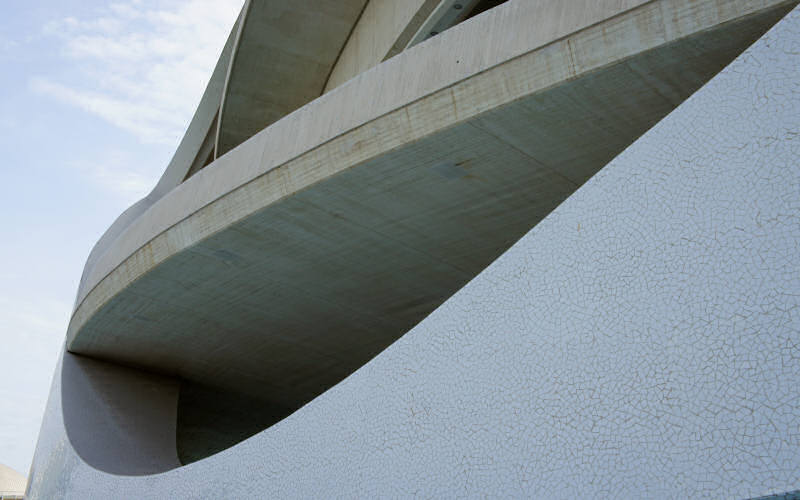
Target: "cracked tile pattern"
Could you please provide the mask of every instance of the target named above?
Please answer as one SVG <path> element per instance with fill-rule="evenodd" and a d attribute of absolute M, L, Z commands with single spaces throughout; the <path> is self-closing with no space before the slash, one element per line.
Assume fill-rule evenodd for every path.
<path fill-rule="evenodd" d="M 800 475 L 800 13 L 797 8 L 736 61 L 607 166 L 493 264 L 414 329 L 357 372 L 279 424 L 215 456 L 169 472 L 146 477 L 122 477 L 101 473 L 84 464 L 68 444 L 61 418 L 59 380 L 56 376 L 31 475 L 30 498 L 204 498 L 474 496 L 565 498 L 796 498 Z"/>

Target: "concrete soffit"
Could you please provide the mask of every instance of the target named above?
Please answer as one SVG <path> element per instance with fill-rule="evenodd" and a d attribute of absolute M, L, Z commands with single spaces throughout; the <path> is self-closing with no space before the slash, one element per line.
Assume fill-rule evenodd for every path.
<path fill-rule="evenodd" d="M 286 111 L 274 107 L 280 91 L 297 90 L 297 103 L 322 92 L 346 54 L 369 10 L 354 1 L 346 17 L 314 43 L 337 35 L 342 42 L 321 60 L 308 59 L 308 46 L 282 45 L 288 70 L 271 75 L 270 84 L 245 77 L 260 55 L 297 29 L 342 12 L 340 2 L 312 2 L 320 10 L 299 9 L 305 1 L 253 14 L 266 4 L 247 3 L 178 153 L 152 195 L 125 212 L 99 243 L 86 266 L 67 334 L 67 349 L 75 354 L 166 375 L 141 389 L 159 388 L 165 399 L 152 419 L 173 422 L 174 401 L 189 382 L 266 401 L 292 412 L 334 385 L 391 344 L 487 266 L 633 141 L 679 105 L 799 2 L 792 0 L 594 0 L 529 2 L 513 0 L 420 43 L 350 79 L 320 97 Z M 140 473 L 169 469 L 181 461 L 171 455 L 173 428 L 164 426 L 149 440 L 156 449 L 169 444 L 164 464 L 141 463 Z M 301 68 L 314 78 L 300 91 L 282 79 Z M 93 377 L 79 362 L 72 368 L 88 382 L 74 388 L 91 395 Z M 223 153 L 207 166 L 198 166 L 213 145 Z M 389 50 L 397 46 L 397 33 L 409 35 L 408 23 L 384 41 Z M 419 3 L 409 16 L 424 26 Z M 83 405 L 72 406 L 74 419 L 82 420 Z M 196 407 L 212 397 L 197 390 Z M 120 409 L 136 403 L 118 401 Z"/>
<path fill-rule="evenodd" d="M 276 120 L 320 95 L 333 63 L 359 15 L 366 0 L 350 0 L 343 2 L 328 0 L 308 0 L 289 2 L 270 0 L 247 0 L 231 31 L 196 111 L 173 157 L 155 187 L 148 195 L 121 214 L 94 246 L 87 260 L 79 289 L 85 289 L 97 261 L 129 227 L 131 223 L 161 198 L 212 161 Z M 309 39 L 303 53 L 296 54 L 293 46 Z M 280 73 L 281 81 L 265 81 L 264 76 Z M 297 25 L 303 26 L 306 31 L 294 31 Z M 310 36 L 309 31 L 320 33 L 316 38 Z M 325 25 L 326 30 L 319 30 L 319 25 Z M 82 299 L 79 291 L 76 301 Z"/>
<path fill-rule="evenodd" d="M 554 0 L 533 8 L 528 2 L 510 2 L 416 46 L 279 120 L 164 195 L 133 221 L 89 271 L 68 329 L 68 349 L 92 356 L 115 359 L 113 341 L 103 338 L 102 323 L 112 320 L 123 294 L 127 288 L 173 258 L 274 205 L 303 192 L 314 195 L 309 189 L 324 182 L 347 174 L 353 168 L 391 155 L 412 144 L 448 131 L 469 121 L 495 115 L 498 128 L 505 117 L 523 123 L 521 116 L 504 116 L 506 107 L 522 99 L 534 99 L 540 93 L 642 54 L 641 66 L 631 65 L 636 77 L 654 88 L 643 66 L 649 50 L 672 46 L 664 54 L 683 54 L 677 42 L 690 36 L 709 34 L 708 41 L 726 47 L 708 60 L 721 65 L 735 57 L 738 46 L 713 38 L 712 28 L 762 18 L 765 28 L 797 1 L 729 1 L 722 7 L 715 1 L 662 0 L 654 2 L 605 0 L 565 4 Z M 658 93 L 668 106 L 677 106 L 687 92 L 712 76 L 698 72 L 691 85 L 669 98 L 669 85 L 662 85 Z M 138 335 L 135 324 L 119 320 L 114 336 Z M 587 174 L 564 174 L 575 189 Z M 742 30 L 745 44 L 760 33 Z M 530 29 L 530 19 L 539 19 L 543 30 Z M 685 48 L 692 53 L 703 52 L 692 42 Z M 461 275 L 446 288 L 464 283 Z M 642 116 L 642 124 L 652 123 L 653 117 Z M 587 172 L 597 171 L 603 164 L 593 164 Z M 443 174 L 447 178 L 459 170 L 451 168 Z M 636 129 L 630 138 L 631 143 L 642 131 Z M 143 360 L 127 359 L 133 365 Z M 498 129 L 490 132 L 497 140 Z M 510 38 L 508 32 L 521 34 Z"/>
<path fill-rule="evenodd" d="M 332 138 L 413 101 L 594 23 L 643 4 L 647 0 L 581 0 L 574 16 L 565 15 L 562 1 L 550 0 L 535 11 L 548 11 L 546 16 L 532 16 L 533 7 L 526 2 L 509 2 L 422 44 L 416 46 L 387 62 L 350 80 L 347 84 L 298 109 L 258 135 L 268 137 L 272 145 L 267 165 L 254 171 L 252 164 L 229 168 L 221 166 L 234 162 L 223 156 L 195 176 L 183 183 L 219 110 L 226 74 L 231 63 L 236 35 L 242 14 L 233 29 L 196 114 L 176 153 L 154 191 L 123 213 L 99 240 L 87 261 L 76 298 L 76 308 L 98 282 L 148 240 L 220 196 L 294 157 L 321 145 Z M 153 214 L 155 226 L 137 220 L 167 193 L 175 190 L 173 197 L 197 184 L 207 185 L 199 179 L 210 176 L 223 177 L 202 196 L 196 196 L 179 210 L 183 215 L 162 216 Z M 525 36 L 508 37 L 498 29 L 493 29 L 494 37 L 486 37 L 485 26 L 505 24 L 509 30 L 530 17 L 541 25 L 541 29 L 521 31 Z M 296 128 L 299 132 L 291 141 L 283 140 L 281 131 Z M 381 92 L 381 99 L 369 98 L 370 106 L 353 106 L 349 103 L 364 103 L 366 96 L 373 96 L 377 90 Z M 424 71 L 429 66 L 437 66 L 436 71 Z M 213 171 L 226 170 L 224 174 L 208 174 Z M 475 39 L 481 39 L 480 48 L 475 45 Z M 558 18 L 558 22 L 547 22 L 552 17 Z M 384 88 L 389 81 L 393 82 L 390 89 Z M 249 142 L 264 140 L 253 137 Z"/>

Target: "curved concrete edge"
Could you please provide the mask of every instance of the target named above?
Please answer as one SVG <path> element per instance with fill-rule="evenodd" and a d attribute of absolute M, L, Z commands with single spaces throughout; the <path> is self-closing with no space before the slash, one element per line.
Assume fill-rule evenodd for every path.
<path fill-rule="evenodd" d="M 326 83 L 324 93 L 328 92 L 354 77 L 402 51 L 412 36 L 442 0 L 407 0 L 400 2 L 389 0 L 370 0 L 366 5 L 359 19 L 334 66 Z"/>
<path fill-rule="evenodd" d="M 230 81 L 250 81 L 258 89 L 266 88 L 261 78 L 252 79 L 252 66 L 245 63 L 240 71 L 236 69 L 240 42 L 244 44 L 245 52 L 259 49 L 265 34 L 280 30 L 273 26 L 267 31 L 258 23 L 259 19 L 278 16 L 277 28 L 281 28 L 281 23 L 290 25 L 296 21 L 283 15 L 280 11 L 290 4 L 265 0 L 254 2 L 249 1 L 245 4 L 230 33 L 196 111 L 172 159 L 154 189 L 146 196 L 124 211 L 105 232 L 92 249 L 85 265 L 76 299 L 76 307 L 83 297 L 82 290 L 90 288 L 95 267 L 99 264 L 102 269 L 103 256 L 121 235 L 127 231 L 130 225 L 158 200 L 184 181 L 203 150 L 205 139 L 210 135 L 218 144 L 220 132 L 226 130 L 221 124 L 226 99 L 229 93 L 241 91 Z M 348 14 L 339 1 L 335 2 L 336 10 L 331 8 L 331 2 L 320 0 L 306 0 L 291 3 L 291 8 L 314 12 L 316 8 L 327 10 L 329 15 L 322 20 L 329 20 L 330 16 L 346 16 L 345 26 L 339 26 L 341 41 L 334 41 L 333 55 L 328 55 L 327 66 L 332 65 L 338 52 L 337 44 L 342 44 L 362 5 L 365 0 L 354 0 L 356 5 Z M 295 81 L 303 81 L 307 90 L 298 97 L 297 86 L 282 85 L 294 98 L 273 99 L 280 102 L 282 116 L 320 94 L 329 70 L 324 68 L 324 76 L 304 75 L 299 80 L 296 73 L 303 73 L 302 63 L 290 76 Z M 263 100 L 263 96 L 251 89 L 250 103 L 236 108 L 232 113 L 242 115 L 256 113 L 252 105 L 253 100 Z M 251 20 L 250 30 L 245 29 L 245 20 L 250 10 L 255 10 L 256 21 Z M 289 38 L 297 43 L 304 37 L 293 32 Z M 270 123 L 275 119 L 257 118 L 262 125 Z M 342 12 L 331 13 L 332 9 Z M 240 136 L 236 144 L 242 141 Z M 205 158 L 199 158 L 201 163 Z"/>
<path fill-rule="evenodd" d="M 87 466 L 66 441 L 62 415 L 60 377 L 55 378 L 30 476 L 28 498 L 238 498 L 347 496 L 352 497 L 485 495 L 523 497 L 575 497 L 746 498 L 799 490 L 800 332 L 797 328 L 800 188 L 800 9 L 796 9 L 723 72 L 608 165 L 518 243 L 423 322 L 367 365 L 283 422 L 226 451 L 192 465 L 145 478 L 111 476 Z"/>
<path fill-rule="evenodd" d="M 116 239 L 127 230 L 129 226 L 160 198 L 177 186 L 185 179 L 203 145 L 204 140 L 214 123 L 223 93 L 225 77 L 233 51 L 235 36 L 242 18 L 240 14 L 226 42 L 196 111 L 172 159 L 152 191 L 123 212 L 104 233 L 91 250 L 83 270 L 76 298 L 76 307 L 83 297 L 82 290 L 90 287 L 94 278 L 92 273 L 105 254 L 114 244 Z"/>
<path fill-rule="evenodd" d="M 577 188 L 731 62 L 789 11 L 785 5 L 687 36 L 556 85 L 417 140 L 406 142 L 328 179 L 274 202 L 175 254 L 137 278 L 101 307 L 71 341 L 70 350 L 87 356 L 179 376 L 190 381 L 270 401 L 290 410 L 299 408 L 358 368 L 426 317 L 574 192 Z M 271 184 L 262 184 L 250 199 L 268 197 Z M 385 128 L 401 133 L 407 117 L 398 113 L 398 125 Z M 514 72 L 505 72 L 506 83 L 520 76 Z M 634 31 L 618 26 L 617 33 Z"/>
<path fill-rule="evenodd" d="M 225 102 L 228 90 L 236 60 L 236 52 L 241 43 L 242 35 L 245 28 L 248 15 L 252 7 L 252 0 L 246 0 L 242 8 L 237 25 L 231 33 L 233 40 L 233 54 L 228 64 L 223 86 L 222 93 L 217 114 L 218 125 L 214 133 L 214 137 L 213 158 L 221 157 L 219 145 L 220 141 L 221 126 L 219 126 L 225 107 Z"/>
<path fill-rule="evenodd" d="M 109 272 L 86 296 L 73 313 L 68 332 L 68 347 L 89 318 L 115 295 L 139 277 L 176 253 L 282 198 L 382 153 L 561 82 L 595 70 L 678 38 L 763 9 L 792 2 L 730 2 L 727 9 L 719 9 L 716 2 L 710 1 L 699 4 L 702 15 L 698 15 L 698 4 L 683 0 L 664 0 L 635 9 L 613 19 L 610 24 L 598 24 L 444 89 L 361 126 L 283 164 L 280 149 L 291 151 L 308 142 L 302 137 L 304 128 L 324 124 L 324 117 L 337 116 L 336 109 L 325 108 L 331 103 L 341 106 L 357 99 L 337 89 L 270 127 L 185 182 L 157 202 L 115 241 L 115 252 L 107 252 Z M 392 69 L 391 61 L 406 59 L 399 56 L 385 63 L 387 71 Z M 458 32 L 458 26 L 441 35 Z M 343 101 L 335 96 L 345 96 L 352 101 Z M 503 32 L 502 23 L 495 28 Z"/>
<path fill-rule="evenodd" d="M 103 253 L 86 266 L 76 302 L 76 309 L 92 289 L 113 270 L 155 236 L 222 196 L 309 151 L 390 112 L 435 92 L 440 91 L 455 83 L 575 32 L 646 2 L 642 0 L 582 0 L 566 3 L 559 0 L 549 0 L 541 5 L 519 0 L 512 0 L 410 49 L 364 73 L 288 115 L 223 156 L 172 190 L 168 200 L 160 200 L 143 208 L 151 214 L 136 213 L 137 220 L 128 222 L 116 236 L 108 238 Z M 552 83 L 569 76 L 569 72 L 588 71 L 598 62 L 587 60 L 580 66 L 566 69 L 567 73 L 552 74 L 548 80 L 536 79 L 539 84 Z M 722 16 L 742 10 L 747 11 L 775 3 L 764 0 L 753 2 L 738 0 Z M 501 94 L 496 101 L 515 98 L 521 90 L 533 91 L 534 84 L 521 89 L 495 89 Z M 649 33 L 649 43 L 664 43 L 664 33 Z M 676 8 L 678 12 L 687 11 L 691 2 L 683 1 Z M 682 24 L 671 29 L 692 31 L 684 18 Z M 652 17 L 660 8 L 650 6 Z M 359 144 L 351 139 L 349 150 Z M 530 28 L 531 19 L 536 23 L 536 29 Z M 510 32 L 518 33 L 513 38 L 506 35 Z"/>

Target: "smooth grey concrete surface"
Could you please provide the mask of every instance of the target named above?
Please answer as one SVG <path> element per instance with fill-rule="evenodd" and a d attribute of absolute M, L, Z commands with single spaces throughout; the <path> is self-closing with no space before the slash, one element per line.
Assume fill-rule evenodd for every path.
<path fill-rule="evenodd" d="M 128 229 L 130 225 L 158 200 L 178 185 L 192 172 L 197 170 L 198 159 L 207 156 L 209 150 L 203 154 L 203 146 L 208 136 L 216 134 L 216 121 L 235 39 L 234 35 L 238 30 L 240 19 L 237 19 L 232 31 L 226 42 L 196 111 L 174 155 L 154 189 L 146 196 L 124 211 L 105 232 L 93 247 L 88 257 L 82 274 L 76 299 L 76 308 L 83 298 L 82 290 L 91 288 L 93 284 L 91 273 L 120 236 Z"/>
<path fill-rule="evenodd" d="M 731 65 L 604 168 L 476 278 L 402 338 L 347 379 L 275 426 L 221 453 L 185 467 L 146 477 L 117 476 L 101 472 L 81 461 L 67 437 L 61 410 L 63 376 L 55 379 L 31 473 L 30 498 L 217 498 L 352 497 L 703 498 L 748 498 L 800 490 L 800 273 L 796 264 L 800 259 L 800 10 L 794 11 Z"/>
<path fill-rule="evenodd" d="M 237 39 L 237 48 L 232 59 L 220 113 L 220 121 L 216 143 L 216 157 L 221 156 L 269 125 L 319 96 L 343 47 L 367 0 L 247 0 L 243 11 L 244 21 Z"/>
<path fill-rule="evenodd" d="M 83 461 L 91 466 L 112 474 L 145 475 L 164 471 L 180 466 L 176 446 L 176 419 L 180 381 L 65 353 L 56 374 L 61 378 L 61 405 L 64 424 L 71 447 Z"/>
<path fill-rule="evenodd" d="M 92 273 L 114 249 L 115 242 L 128 231 L 132 223 L 162 197 L 217 156 L 222 154 L 284 115 L 296 109 L 319 95 L 340 49 L 357 18 L 365 0 L 332 1 L 328 0 L 309 0 L 286 2 L 271 0 L 251 0 L 246 3 L 228 38 L 199 105 L 177 150 L 156 186 L 148 195 L 121 214 L 94 246 L 87 261 L 77 295 L 76 306 L 96 283 Z M 224 117 L 224 126 L 218 125 Z"/>
<path fill-rule="evenodd" d="M 455 83 L 639 5 L 646 0 L 549 0 L 543 3 L 514 0 L 450 30 L 391 59 L 297 110 L 261 132 L 244 146 L 224 155 L 216 162 L 151 205 L 146 212 L 115 233 L 113 238 L 105 238 L 98 258 L 88 261 L 78 293 L 78 305 L 104 279 L 134 253 L 159 234 L 216 200 L 303 155 L 382 116 L 435 93 Z M 695 23 L 706 24 L 776 5 L 776 0 L 737 0 L 718 5 L 713 2 L 703 2 L 700 9 L 694 2 L 678 2 L 669 9 L 676 19 L 670 22 L 670 37 L 693 31 Z M 529 82 L 519 82 L 513 87 L 499 85 L 494 92 L 502 100 L 515 99 L 517 91 L 538 85 L 552 85 L 571 74 L 590 70 L 597 61 L 578 55 L 572 58 L 572 66 L 554 65 L 560 72 L 549 72 L 542 67 L 543 74 L 531 75 Z M 626 47 L 615 46 L 620 58 L 626 51 L 635 51 L 665 42 L 659 7 L 653 7 L 651 16 L 640 19 L 646 30 Z M 469 111 L 470 102 L 461 102 L 461 114 Z M 296 174 L 284 179 L 284 184 L 300 177 Z M 484 98 L 487 105 L 496 105 L 495 100 Z M 567 48 L 561 47 L 564 57 L 569 57 Z M 354 143 L 343 147 L 351 150 Z"/>
<path fill-rule="evenodd" d="M 114 291 L 93 310 L 84 303 L 73 318 L 68 340 L 69 351 L 155 371 L 259 398 L 290 410 L 297 409 L 365 363 L 421 320 L 492 261 L 593 174 L 754 41 L 789 8 L 784 1 L 764 10 L 731 12 L 729 18 L 717 18 L 713 2 L 698 2 L 682 17 L 681 2 L 654 3 L 588 29 L 535 53 L 467 80 L 428 101 L 418 102 L 314 153 L 332 175 L 304 184 L 302 162 L 278 168 L 231 205 L 223 198 L 165 232 L 166 244 L 145 246 L 108 281 Z M 540 72 L 570 75 L 509 102 L 490 106 L 497 85 L 518 85 Z M 665 42 L 660 34 L 652 46 L 642 42 L 642 25 L 669 25 L 676 37 Z M 569 54 L 596 62 L 590 69 L 568 73 Z M 285 177 L 302 179 L 287 190 Z M 179 246 L 185 237 L 197 238 L 191 245 Z M 708 15 L 701 24 L 696 18 L 698 9 Z"/>
<path fill-rule="evenodd" d="M 335 64 L 325 85 L 325 92 L 330 91 L 354 77 L 402 51 L 410 39 L 432 12 L 443 0 L 407 0 L 400 2 L 393 0 L 369 0 L 366 5 Z"/>

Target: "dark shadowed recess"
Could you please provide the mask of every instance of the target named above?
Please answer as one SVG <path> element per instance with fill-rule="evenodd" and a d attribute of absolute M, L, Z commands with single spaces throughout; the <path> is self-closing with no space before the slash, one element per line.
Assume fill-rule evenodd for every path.
<path fill-rule="evenodd" d="M 80 356 L 65 352 L 62 362 L 60 382 L 64 425 L 73 448 L 83 460 L 94 467 L 109 473 L 125 475 L 146 475 L 166 471 L 205 458 L 234 445 L 268 427 L 291 413 L 291 409 L 229 391 Z"/>
<path fill-rule="evenodd" d="M 277 422 L 290 413 L 291 409 L 254 398 L 187 381 L 181 383 L 178 401 L 176 436 L 177 453 L 181 463 L 186 464 L 196 461 L 228 448 L 244 440 Z"/>
<path fill-rule="evenodd" d="M 788 492 L 775 494 L 754 498 L 751 500 L 800 500 L 800 490 L 797 490 Z"/>
<path fill-rule="evenodd" d="M 467 19 L 471 18 L 484 12 L 500 5 L 508 1 L 509 0 L 482 0 L 468 13 Z"/>

